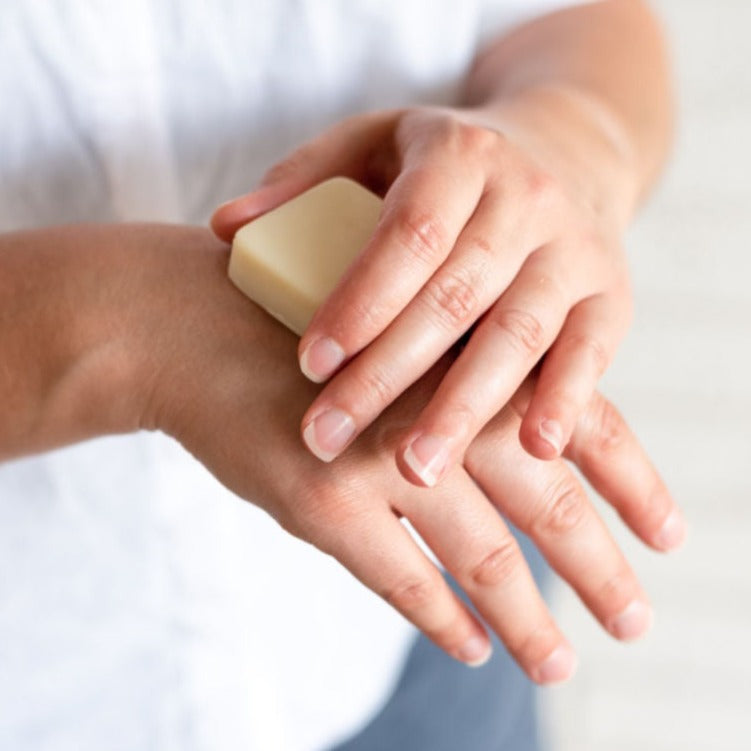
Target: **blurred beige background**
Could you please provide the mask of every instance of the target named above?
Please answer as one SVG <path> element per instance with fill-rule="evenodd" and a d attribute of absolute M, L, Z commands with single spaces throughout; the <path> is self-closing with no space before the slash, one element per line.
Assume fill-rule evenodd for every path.
<path fill-rule="evenodd" d="M 579 650 L 581 665 L 574 683 L 545 693 L 553 749 L 562 751 L 748 751 L 751 747 L 751 376 L 751 2 L 747 0 L 656 0 L 672 42 L 680 99 L 680 122 L 674 157 L 665 179 L 629 237 L 637 310 L 634 326 L 603 386 L 637 430 L 685 511 L 692 529 L 689 543 L 680 553 L 665 557 L 647 551 L 622 531 L 622 525 L 605 511 L 652 598 L 657 615 L 652 633 L 639 645 L 621 646 L 605 635 L 568 590 L 559 587 L 554 603 L 557 616 Z"/>

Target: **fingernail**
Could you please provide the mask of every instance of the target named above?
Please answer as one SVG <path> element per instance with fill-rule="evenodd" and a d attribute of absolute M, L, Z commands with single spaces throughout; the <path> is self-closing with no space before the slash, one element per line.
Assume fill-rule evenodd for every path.
<path fill-rule="evenodd" d="M 347 413 L 337 408 L 333 408 L 320 414 L 303 429 L 303 437 L 306 444 L 313 454 L 323 461 L 328 462 L 332 461 L 348 444 L 355 432 L 355 424 L 353 418 Z"/>
<path fill-rule="evenodd" d="M 567 644 L 563 644 L 554 649 L 552 653 L 538 666 L 531 671 L 533 679 L 538 683 L 543 684 L 551 684 L 564 682 L 570 679 L 575 672 L 578 662 L 576 655 L 571 647 Z"/>
<path fill-rule="evenodd" d="M 684 518 L 680 511 L 675 510 L 670 513 L 657 534 L 655 538 L 655 544 L 659 549 L 667 551 L 679 548 L 685 540 L 687 535 L 687 526 Z"/>
<path fill-rule="evenodd" d="M 300 358 L 300 366 L 304 375 L 313 382 L 320 383 L 327 379 L 341 364 L 345 358 L 345 353 L 341 346 L 332 338 L 325 337 L 316 340 L 305 349 Z"/>
<path fill-rule="evenodd" d="M 609 629 L 613 635 L 622 640 L 632 640 L 640 637 L 646 633 L 652 625 L 653 617 L 653 613 L 651 607 L 647 604 L 638 600 L 634 600 L 617 616 L 612 619 L 609 625 Z"/>
<path fill-rule="evenodd" d="M 444 437 L 426 434 L 421 434 L 406 449 L 403 455 L 405 462 L 427 487 L 434 487 L 446 466 L 449 455 L 448 443 Z"/>
<path fill-rule="evenodd" d="M 560 454 L 563 448 L 563 432 L 560 423 L 554 420 L 546 419 L 542 419 L 537 430 L 541 438 L 554 448 L 557 454 Z"/>
<path fill-rule="evenodd" d="M 458 659 L 471 667 L 479 667 L 487 663 L 491 657 L 493 652 L 492 645 L 485 637 L 479 636 L 472 636 L 466 641 L 458 651 Z"/>

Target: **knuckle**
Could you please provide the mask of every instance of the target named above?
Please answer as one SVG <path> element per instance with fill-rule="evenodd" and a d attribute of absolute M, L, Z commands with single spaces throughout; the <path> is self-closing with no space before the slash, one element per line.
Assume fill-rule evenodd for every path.
<path fill-rule="evenodd" d="M 479 235 L 473 235 L 468 238 L 468 242 L 469 246 L 481 252 L 485 256 L 494 261 L 494 249 L 492 244 L 485 236 Z M 483 268 L 483 274 L 479 277 L 483 278 L 487 273 Z"/>
<path fill-rule="evenodd" d="M 497 586 L 509 581 L 515 577 L 519 571 L 522 560 L 521 550 L 512 538 L 509 538 L 497 547 L 470 570 L 470 578 L 473 583 L 480 586 Z"/>
<path fill-rule="evenodd" d="M 444 112 L 437 111 L 437 117 L 433 117 L 432 135 L 434 139 L 439 142 L 442 148 L 454 148 L 459 149 L 465 124 L 453 116 L 447 116 Z"/>
<path fill-rule="evenodd" d="M 634 578 L 630 570 L 623 568 L 604 582 L 596 592 L 596 606 L 601 612 L 606 613 L 618 614 L 632 600 L 637 589 Z"/>
<path fill-rule="evenodd" d="M 551 653 L 559 639 L 556 627 L 550 618 L 546 618 L 543 622 L 521 635 L 514 641 L 508 644 L 509 649 L 522 665 L 537 665 Z"/>
<path fill-rule="evenodd" d="M 460 395 L 454 397 L 445 414 L 448 424 L 453 426 L 452 432 L 459 443 L 464 439 L 482 422 L 477 406 L 471 403 L 468 399 L 468 395 Z"/>
<path fill-rule="evenodd" d="M 262 178 L 262 184 L 266 185 L 285 181 L 300 174 L 308 168 L 311 161 L 313 148 L 309 145 L 305 145 L 300 147 L 286 157 L 281 161 L 271 166 L 265 173 Z"/>
<path fill-rule="evenodd" d="M 601 455 L 610 455 L 619 450 L 626 441 L 628 433 L 626 426 L 618 410 L 606 398 L 600 398 L 595 401 L 594 407 L 595 411 L 592 428 L 593 432 L 591 446 L 594 451 Z"/>
<path fill-rule="evenodd" d="M 409 257 L 424 266 L 434 267 L 437 261 L 443 257 L 446 245 L 447 231 L 435 212 L 413 208 L 406 208 L 395 219 L 396 240 Z"/>
<path fill-rule="evenodd" d="M 610 353 L 603 343 L 597 338 L 591 335 L 584 333 L 570 334 L 562 343 L 563 347 L 578 353 L 583 353 L 590 358 L 595 367 L 598 377 L 602 375 L 608 367 L 610 360 Z"/>
<path fill-rule="evenodd" d="M 539 319 L 532 313 L 517 309 L 501 309 L 494 313 L 488 320 L 499 329 L 508 339 L 515 349 L 526 356 L 536 355 L 540 353 L 545 339 L 545 331 Z"/>
<path fill-rule="evenodd" d="M 578 417 L 582 411 L 582 407 L 576 395 L 565 385 L 557 385 L 549 390 L 545 395 L 546 411 L 551 414 L 557 414 L 561 416 L 573 416 Z M 524 418 L 524 414 L 522 414 L 522 419 Z"/>
<path fill-rule="evenodd" d="M 369 403 L 381 407 L 392 402 L 399 392 L 393 377 L 382 367 L 371 364 L 367 367 L 362 366 L 353 374 L 355 387 L 352 393 L 356 394 L 358 403 L 362 402 L 364 396 Z M 352 405 L 349 411 L 358 411 Z"/>
<path fill-rule="evenodd" d="M 454 111 L 440 107 L 422 107 L 412 111 L 411 117 L 406 118 L 404 124 L 417 131 L 424 137 L 431 148 L 440 148 L 443 152 L 448 151 L 464 159 L 472 151 L 482 152 L 488 148 L 492 149 L 505 140 L 501 132 L 485 123 L 458 116 Z"/>
<path fill-rule="evenodd" d="M 552 175 L 545 171 L 540 169 L 533 169 L 528 171 L 524 182 L 524 186 L 529 202 L 537 209 L 543 211 L 548 211 L 560 201 L 562 197 L 562 191 L 558 182 Z"/>
<path fill-rule="evenodd" d="M 359 349 L 362 345 L 361 337 L 371 337 L 379 333 L 384 328 L 384 322 L 388 320 L 391 314 L 386 300 L 363 296 L 348 302 L 347 314 L 340 316 L 332 322 L 332 333 L 345 347 L 354 351 Z"/>
<path fill-rule="evenodd" d="M 428 281 L 424 290 L 424 298 L 432 313 L 439 320 L 452 332 L 456 329 L 465 327 L 475 319 L 479 312 L 480 300 L 476 286 L 476 280 L 465 270 L 457 269 L 450 272 L 440 272 Z"/>
<path fill-rule="evenodd" d="M 382 595 L 386 602 L 399 611 L 406 614 L 413 614 L 425 609 L 437 598 L 439 591 L 437 584 L 433 579 L 426 577 L 412 577 L 399 582 L 385 590 Z"/>
<path fill-rule="evenodd" d="M 536 531 L 544 535 L 557 537 L 565 535 L 578 527 L 585 518 L 587 511 L 587 503 L 582 491 L 575 480 L 571 477 L 564 477 L 552 482 L 543 494 L 541 510 L 534 522 L 533 526 Z"/>
<path fill-rule="evenodd" d="M 460 150 L 463 131 L 465 124 L 447 111 L 440 108 L 425 108 L 422 113 L 426 118 L 422 125 L 422 131 L 427 137 L 432 149 L 437 147 L 443 150 Z"/>
<path fill-rule="evenodd" d="M 463 155 L 474 153 L 480 155 L 485 155 L 494 150 L 501 144 L 503 140 L 501 134 L 497 131 L 485 126 L 481 126 L 471 123 L 460 123 L 456 138 L 457 144 Z"/>
<path fill-rule="evenodd" d="M 543 295 L 547 303 L 556 307 L 571 306 L 571 297 L 572 281 L 570 268 L 555 261 L 551 253 L 542 249 L 532 253 L 525 262 L 523 267 L 528 279 L 534 278 L 537 295 Z"/>

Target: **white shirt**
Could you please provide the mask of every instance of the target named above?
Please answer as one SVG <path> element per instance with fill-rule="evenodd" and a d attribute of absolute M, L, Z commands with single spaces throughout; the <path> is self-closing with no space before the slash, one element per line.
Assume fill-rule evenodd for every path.
<path fill-rule="evenodd" d="M 17 751 L 131 749 L 302 751 L 324 748 L 363 724 L 387 697 L 413 633 L 406 623 L 333 561 L 284 533 L 257 508 L 233 497 L 175 443 L 162 435 L 141 434 L 103 439 L 0 466 L 0 747 Z M 60 222 L 145 220 L 205 222 L 213 206 L 254 186 L 265 169 L 298 144 L 345 115 L 366 109 L 422 102 L 453 102 L 480 41 L 534 14 L 570 3 L 554 0 L 495 2 L 476 0 L 204 0 L 52 1 L 4 0 L 0 5 L 0 231 Z"/>

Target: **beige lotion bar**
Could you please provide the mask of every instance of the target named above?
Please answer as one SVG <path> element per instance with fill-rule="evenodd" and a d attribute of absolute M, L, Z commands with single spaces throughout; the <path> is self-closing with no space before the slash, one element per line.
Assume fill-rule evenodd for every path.
<path fill-rule="evenodd" d="M 229 266 L 229 277 L 240 290 L 299 336 L 305 330 L 315 311 L 329 294 L 353 259 L 358 255 L 372 234 L 380 214 L 382 202 L 380 198 L 354 181 L 343 177 L 336 177 L 321 183 L 245 225 L 236 234 L 233 241 Z"/>

